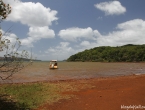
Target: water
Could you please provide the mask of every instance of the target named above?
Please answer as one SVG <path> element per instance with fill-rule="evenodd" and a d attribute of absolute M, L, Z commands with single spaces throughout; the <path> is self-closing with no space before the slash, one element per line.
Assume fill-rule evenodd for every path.
<path fill-rule="evenodd" d="M 0 81 L 0 83 L 14 83 L 27 82 L 46 81 L 64 80 L 75 79 L 92 78 L 105 77 L 120 76 L 136 74 L 136 75 L 145 74 L 145 63 L 107 63 L 89 62 L 58 62 L 58 69 L 53 70 L 49 69 L 49 62 L 34 62 L 33 65 L 26 68 L 18 73 L 14 74 L 12 78 L 8 80 L 4 81 Z"/>

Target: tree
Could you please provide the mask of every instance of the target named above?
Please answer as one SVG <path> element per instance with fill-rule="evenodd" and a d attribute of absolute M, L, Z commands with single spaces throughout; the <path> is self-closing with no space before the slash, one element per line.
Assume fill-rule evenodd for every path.
<path fill-rule="evenodd" d="M 118 47 L 110 47 L 106 46 L 105 48 L 105 46 L 101 47 L 96 47 L 92 49 L 83 51 L 69 57 L 67 61 L 88 61 L 105 62 L 138 62 L 143 61 L 144 63 L 145 59 L 145 45 L 137 45 L 129 44 L 127 45 L 126 45 Z"/>
<path fill-rule="evenodd" d="M 29 55 L 27 51 L 23 50 L 21 53 L 19 52 L 18 51 L 21 45 L 21 43 L 19 39 L 17 37 L 15 43 L 13 43 L 8 39 L 3 37 L 4 35 L 5 34 L 9 34 L 7 33 L 6 33 L 2 34 L 2 30 L 0 30 L 0 52 L 4 52 L 4 56 L 2 57 L 0 57 L 0 78 L 1 80 L 5 80 L 9 78 L 15 73 L 19 71 L 25 67 L 31 64 L 33 62 L 31 61 L 29 62 L 27 63 L 23 61 L 28 60 Z M 0 21 L 1 21 L 0 23 L 7 18 L 7 17 L 11 12 L 11 8 L 9 4 L 5 4 L 2 0 L 0 0 Z M 30 60 L 32 59 L 32 55 L 30 59 Z"/>
<path fill-rule="evenodd" d="M 0 23 L 5 19 L 7 18 L 8 14 L 12 13 L 11 12 L 11 8 L 9 4 L 5 4 L 2 0 L 0 0 Z M 5 40 L 3 39 L 2 41 L 2 35 L 3 37 L 2 32 L 0 29 L 0 51 L 3 51 L 3 47 L 5 46 Z"/>
<path fill-rule="evenodd" d="M 2 20 L 7 18 L 8 14 L 12 13 L 11 12 L 11 8 L 9 4 L 5 4 L 2 0 L 0 0 L 0 17 Z"/>

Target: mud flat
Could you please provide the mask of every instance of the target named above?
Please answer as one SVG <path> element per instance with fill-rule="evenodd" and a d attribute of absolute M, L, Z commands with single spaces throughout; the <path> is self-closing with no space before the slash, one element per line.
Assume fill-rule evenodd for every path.
<path fill-rule="evenodd" d="M 122 76 L 110 78 L 97 78 L 85 80 L 75 80 L 75 84 L 78 84 L 76 85 L 82 84 L 82 83 L 91 85 L 91 88 L 81 89 L 78 91 L 72 91 L 62 93 L 62 95 L 66 94 L 73 95 L 77 96 L 68 100 L 61 100 L 51 105 L 47 104 L 45 104 L 39 107 L 37 110 L 42 110 L 44 109 L 51 110 L 95 110 L 132 110 L 133 108 L 137 110 L 145 109 L 145 75 L 132 75 L 130 76 Z"/>

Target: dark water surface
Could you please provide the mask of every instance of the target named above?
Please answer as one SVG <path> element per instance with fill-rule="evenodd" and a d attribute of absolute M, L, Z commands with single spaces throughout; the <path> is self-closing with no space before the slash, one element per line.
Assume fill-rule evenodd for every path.
<path fill-rule="evenodd" d="M 52 70 L 49 69 L 49 62 L 34 62 L 33 65 L 30 66 L 26 68 L 18 73 L 14 74 L 12 78 L 8 80 L 4 81 L 1 81 L 0 79 L 0 83 L 14 83 L 27 82 L 46 81 L 65 80 L 72 79 L 76 79 L 91 78 L 106 77 L 119 76 L 137 74 L 135 75 L 145 74 L 145 63 L 107 63 L 89 62 L 58 62 L 58 69 Z"/>

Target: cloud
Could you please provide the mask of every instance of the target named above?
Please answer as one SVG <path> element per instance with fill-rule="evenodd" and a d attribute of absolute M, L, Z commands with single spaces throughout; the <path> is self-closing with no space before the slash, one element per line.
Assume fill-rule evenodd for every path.
<path fill-rule="evenodd" d="M 122 6 L 120 2 L 118 1 L 112 1 L 108 2 L 104 2 L 97 4 L 95 4 L 95 7 L 100 10 L 106 13 L 104 14 L 106 15 L 117 15 L 124 14 L 126 12 L 126 8 Z"/>
<path fill-rule="evenodd" d="M 65 30 L 61 30 L 59 33 L 60 38 L 61 38 L 68 41 L 76 41 L 80 39 L 81 38 L 83 38 L 84 41 L 83 41 L 78 45 L 83 46 L 87 46 L 91 47 L 95 46 L 116 46 L 128 44 L 144 44 L 145 42 L 145 36 L 144 38 L 145 32 L 145 21 L 141 19 L 136 19 L 128 21 L 119 24 L 117 25 L 115 30 L 104 35 L 99 32 L 98 30 L 92 30 L 90 27 L 86 28 L 69 28 Z M 92 44 L 93 46 L 91 46 Z"/>
<path fill-rule="evenodd" d="M 77 52 L 71 47 L 69 42 L 60 42 L 60 44 L 59 45 L 55 47 L 51 47 L 46 51 L 44 52 L 47 54 L 49 54 L 49 57 L 54 59 L 63 60 L 67 58 L 69 56 Z M 48 59 L 51 60 L 53 59 Z"/>
<path fill-rule="evenodd" d="M 8 54 L 12 52 L 12 51 L 16 51 L 16 49 L 18 53 L 22 53 L 22 52 L 19 47 L 20 46 L 22 45 L 19 45 L 19 40 L 17 36 L 18 35 L 16 35 L 13 33 L 5 33 L 2 29 L 1 32 L 3 33 L 3 37 L 2 35 L 1 40 L 5 40 L 3 41 L 9 40 L 9 42 L 7 46 L 8 46 L 8 50 L 7 48 L 3 48 L 3 51 L 0 52 L 0 56 L 5 56 L 3 55 Z M 6 43 L 7 45 L 7 42 Z M 18 49 L 20 50 L 17 50 Z"/>
<path fill-rule="evenodd" d="M 3 35 L 1 39 L 2 40 L 6 39 L 10 40 L 10 43 L 13 44 L 15 43 L 18 37 L 16 37 L 18 36 L 13 33 L 4 33 L 6 32 L 2 30 L 0 31 L 4 34 Z"/>
<path fill-rule="evenodd" d="M 64 54 L 75 50 L 72 50 L 71 46 L 70 48 L 69 45 L 71 43 L 67 42 L 59 42 L 61 43 L 57 46 L 53 48 L 51 46 L 48 50 L 48 52 L 57 53 L 57 54 L 61 53 L 65 53 Z"/>
<path fill-rule="evenodd" d="M 51 8 L 45 7 L 40 3 L 38 1 L 37 3 L 29 2 L 19 2 L 21 1 L 14 2 L 13 0 L 13 4 L 10 0 L 8 1 L 9 0 L 5 1 L 9 3 L 12 5 L 12 11 L 10 15 L 8 16 L 7 20 L 10 21 L 17 22 L 21 22 L 21 23 L 29 26 L 33 26 L 37 27 L 36 26 L 40 27 L 45 26 L 49 26 L 53 23 L 51 22 L 58 20 L 57 16 L 56 18 L 57 12 L 58 11 L 54 10 L 49 9 Z"/>
<path fill-rule="evenodd" d="M 88 49 L 101 46 L 120 46 L 128 44 L 145 44 L 145 36 L 144 38 L 145 32 L 145 21 L 141 19 L 135 19 L 133 20 L 127 21 L 119 24 L 117 25 L 115 30 L 104 35 L 105 34 L 101 34 L 98 30 L 92 30 L 90 35 L 94 35 L 92 36 L 94 40 L 86 39 L 80 43 L 78 43 L 77 41 L 76 46 L 73 47 L 69 46 L 71 42 L 69 43 L 67 42 L 64 47 L 59 45 L 58 46 L 53 48 L 53 47 L 49 49 L 49 53 L 50 51 L 54 53 L 59 53 L 58 51 L 62 51 L 66 52 L 62 55 L 66 56 L 62 58 L 67 58 L 71 55 L 84 50 L 87 49 Z M 76 34 L 70 33 L 70 35 L 68 30 L 70 30 L 71 29 L 71 32 L 76 32 L 76 28 L 71 28 L 64 30 L 67 31 L 67 35 L 68 39 L 65 40 L 72 41 L 69 38 L 73 37 L 74 40 L 77 40 L 78 36 L 78 34 Z M 82 30 L 88 29 L 86 28 L 84 29 L 80 29 Z M 70 51 L 66 50 L 69 49 Z M 64 37 L 63 36 L 59 36 L 62 37 Z M 62 38 L 64 39 L 66 37 Z M 74 29 L 74 31 L 72 30 L 73 29 Z M 79 29 L 81 28 L 77 28 Z M 73 34 L 73 36 L 71 35 Z M 57 47 L 57 51 L 56 50 Z M 62 47 L 64 48 L 61 48 Z"/>
<path fill-rule="evenodd" d="M 59 34 L 57 35 L 61 37 L 60 38 L 64 39 L 62 40 L 72 41 L 76 41 L 82 39 L 80 38 L 89 39 L 93 39 L 93 32 L 92 28 L 88 27 L 89 28 L 86 28 L 82 29 L 84 28 L 72 27 L 74 28 L 69 28 L 64 30 L 60 30 Z"/>
<path fill-rule="evenodd" d="M 109 33 L 106 35 L 99 35 L 101 36 L 97 38 L 97 45 L 100 46 L 119 46 L 127 44 L 145 44 L 145 36 L 144 38 L 145 32 L 145 21 L 141 19 L 135 19 L 133 20 L 127 21 L 123 23 L 118 24 L 116 28 L 118 30 Z"/>
<path fill-rule="evenodd" d="M 89 41 L 82 41 L 80 45 L 83 46 L 87 47 L 88 45 L 89 47 L 90 43 Z"/>
<path fill-rule="evenodd" d="M 53 30 L 50 29 L 46 26 L 42 27 L 31 27 L 30 26 L 28 35 L 31 37 L 33 37 L 37 39 L 46 38 L 54 38 L 55 34 Z"/>
<path fill-rule="evenodd" d="M 19 22 L 25 25 L 29 26 L 29 28 L 28 37 L 21 39 L 22 45 L 25 45 L 29 47 L 32 47 L 33 45 L 32 43 L 42 39 L 45 38 L 54 38 L 55 36 L 55 32 L 51 29 L 49 29 L 49 26 L 53 24 L 51 23 L 54 21 L 57 23 L 58 18 L 56 16 L 58 11 L 52 10 L 48 7 L 44 7 L 41 3 L 37 2 L 38 3 L 30 2 L 22 2 L 19 0 L 11 1 L 13 0 L 5 0 L 5 3 L 9 3 L 12 7 L 12 11 L 10 15 L 8 16 L 7 21 L 18 22 Z"/>
<path fill-rule="evenodd" d="M 131 20 L 117 25 L 117 28 L 120 29 L 124 30 L 127 29 L 133 30 L 137 30 L 140 31 L 138 30 L 143 31 L 140 29 L 144 29 L 145 23 L 145 21 L 141 19 L 133 19 L 135 20 Z"/>
<path fill-rule="evenodd" d="M 45 51 L 45 54 L 42 54 L 38 55 L 38 58 L 42 58 L 42 55 L 44 59 L 50 60 L 54 59 L 61 60 L 67 59 L 70 56 L 78 52 L 85 51 L 83 50 L 88 49 L 101 46 L 120 46 L 128 44 L 145 44 L 145 36 L 144 38 L 145 32 L 145 21 L 141 19 L 136 19 L 128 21 L 119 24 L 117 25 L 115 30 L 104 35 L 105 34 L 101 34 L 98 30 L 93 30 L 92 29 L 91 34 L 94 40 L 89 39 L 82 37 L 78 37 L 78 34 L 73 34 L 74 40 L 78 41 L 76 40 L 79 38 L 85 38 L 79 42 L 75 42 L 75 47 L 73 41 L 72 43 L 70 39 L 65 39 L 69 41 L 70 42 L 61 42 L 57 45 L 49 48 Z M 88 28 L 86 28 L 69 28 L 64 31 L 71 29 L 71 30 L 73 33 L 73 30 L 72 29 L 74 29 L 74 33 L 75 31 L 76 33 L 76 29 L 84 30 Z M 72 37 L 72 33 L 71 34 L 66 34 L 69 36 L 67 36 L 68 38 Z"/>
<path fill-rule="evenodd" d="M 55 36 L 55 35 L 54 31 L 50 29 L 46 26 L 42 27 L 31 27 L 29 28 L 29 32 L 28 35 L 30 36 L 24 39 L 21 39 L 22 45 L 31 46 L 29 47 L 33 46 L 32 43 L 37 41 L 43 38 L 48 38 L 46 39 L 50 38 L 54 38 Z"/>

